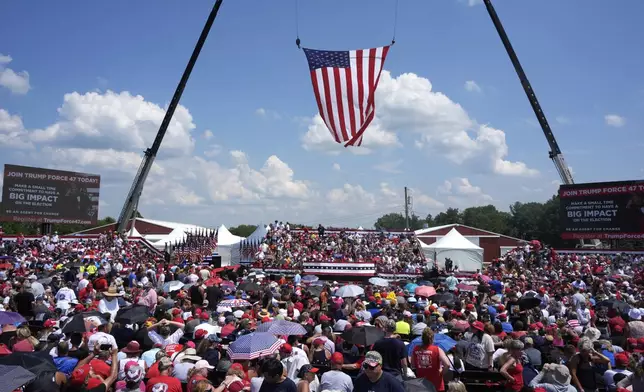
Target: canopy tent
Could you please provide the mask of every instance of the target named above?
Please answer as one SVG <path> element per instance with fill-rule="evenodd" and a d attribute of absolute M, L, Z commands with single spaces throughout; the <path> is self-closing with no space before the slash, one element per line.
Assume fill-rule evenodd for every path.
<path fill-rule="evenodd" d="M 264 241 L 268 232 L 268 226 L 260 223 L 256 228 L 245 240 L 241 241 L 238 246 L 233 247 L 231 251 L 231 264 L 236 265 L 234 264 L 248 263 L 252 261 L 252 257 L 248 255 L 242 255 L 242 248 L 246 245 L 255 246 Z"/>
<path fill-rule="evenodd" d="M 231 265 L 232 255 L 233 249 L 238 249 L 238 243 L 245 239 L 244 237 L 237 236 L 233 234 L 222 224 L 217 231 L 217 252 L 221 257 L 221 265 L 222 267 Z"/>
<path fill-rule="evenodd" d="M 444 268 L 447 257 L 453 261 L 453 266 L 458 268 L 461 271 L 469 271 L 473 272 L 483 267 L 483 249 L 470 241 L 460 234 L 456 229 L 451 229 L 446 235 L 430 245 L 422 245 L 423 253 L 427 257 L 437 261 L 439 268 Z"/>
<path fill-rule="evenodd" d="M 248 241 L 259 240 L 260 242 L 264 240 L 265 239 L 268 232 L 268 226 L 265 225 L 260 223 L 256 228 L 254 232 L 245 239 Z"/>

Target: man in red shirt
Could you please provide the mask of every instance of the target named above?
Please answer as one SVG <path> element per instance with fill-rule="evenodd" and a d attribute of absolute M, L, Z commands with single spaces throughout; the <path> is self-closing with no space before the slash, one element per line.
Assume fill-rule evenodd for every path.
<path fill-rule="evenodd" d="M 158 363 L 158 367 L 160 375 L 149 380 L 147 384 L 147 392 L 159 391 L 170 392 L 182 392 L 182 386 L 179 379 L 172 377 L 173 369 L 173 364 L 169 357 L 162 357 Z"/>

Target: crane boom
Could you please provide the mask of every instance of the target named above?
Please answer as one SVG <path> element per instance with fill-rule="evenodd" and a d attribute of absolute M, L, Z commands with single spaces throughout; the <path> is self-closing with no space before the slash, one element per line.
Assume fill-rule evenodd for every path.
<path fill-rule="evenodd" d="M 204 26 L 187 65 L 181 78 L 166 112 L 154 141 L 152 147 L 145 150 L 143 159 L 127 196 L 118 220 L 117 229 L 118 233 L 124 233 L 127 225 L 128 221 L 134 217 L 139 200 L 142 193 L 144 184 L 151 169 L 173 115 L 179 102 L 188 80 L 216 17 L 223 0 L 216 0 L 214 5 Z"/>
<path fill-rule="evenodd" d="M 529 81 L 510 42 L 506 32 L 490 0 L 483 0 L 489 15 L 493 23 L 510 59 L 538 121 L 548 143 L 550 148 L 549 157 L 553 162 L 560 177 L 563 184 L 568 185 L 575 183 L 568 165 L 566 163 L 562 152 L 556 140 L 545 115 L 541 107 Z M 595 239 L 590 241 L 590 247 L 598 248 L 602 245 L 601 241 Z M 582 247 L 587 246 L 582 239 L 580 242 Z"/>
<path fill-rule="evenodd" d="M 550 126 L 527 77 L 511 44 L 503 26 L 490 0 L 483 0 L 488 12 L 505 48 L 522 85 L 526 95 L 535 114 L 547 141 L 550 147 L 549 157 L 553 162 L 560 177 L 563 184 L 574 184 L 574 180 L 569 168 L 566 164 L 561 150 L 558 145 Z"/>

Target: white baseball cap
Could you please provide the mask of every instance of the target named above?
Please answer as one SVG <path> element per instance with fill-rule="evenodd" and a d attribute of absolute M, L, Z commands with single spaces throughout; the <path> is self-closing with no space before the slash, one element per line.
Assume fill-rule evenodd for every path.
<path fill-rule="evenodd" d="M 206 369 L 210 369 L 208 370 L 214 369 L 214 367 L 210 365 L 208 361 L 204 360 L 198 360 L 195 364 L 195 366 L 194 366 L 196 370 Z"/>

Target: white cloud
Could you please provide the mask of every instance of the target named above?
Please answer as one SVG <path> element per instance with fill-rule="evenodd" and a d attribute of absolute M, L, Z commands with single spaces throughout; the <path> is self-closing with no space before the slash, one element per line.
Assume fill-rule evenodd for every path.
<path fill-rule="evenodd" d="M 273 120 L 277 120 L 281 119 L 281 115 L 275 111 L 263 108 L 259 108 L 255 110 L 255 114 L 261 117 L 275 119 Z"/>
<path fill-rule="evenodd" d="M 478 5 L 483 4 L 483 1 L 481 0 L 468 0 L 468 6 L 472 7 Z"/>
<path fill-rule="evenodd" d="M 445 207 L 444 203 L 440 202 L 433 198 L 424 194 L 420 193 L 413 196 L 413 202 L 414 206 L 418 206 L 423 207 L 423 211 L 428 208 L 433 210 L 440 209 Z"/>
<path fill-rule="evenodd" d="M 0 146 L 16 149 L 29 149 L 33 148 L 33 144 L 29 141 L 29 137 L 21 118 L 17 115 L 12 115 L 7 111 L 0 108 Z"/>
<path fill-rule="evenodd" d="M 24 95 L 31 89 L 29 73 L 25 71 L 16 72 L 12 69 L 5 66 L 13 60 L 11 56 L 0 54 L 0 86 L 5 87 L 15 94 Z"/>
<path fill-rule="evenodd" d="M 477 171 L 516 176 L 535 176 L 538 171 L 530 168 L 523 162 L 507 160 L 508 150 L 504 132 L 487 125 L 481 125 L 472 120 L 464 109 L 442 93 L 433 91 L 431 81 L 412 73 L 406 73 L 394 78 L 388 71 L 382 71 L 376 98 L 376 117 L 364 136 L 364 147 L 350 148 L 351 153 L 367 153 L 374 149 L 400 145 L 397 134 L 405 132 L 415 135 L 414 145 L 433 155 L 443 156 L 454 164 L 461 165 L 466 164 Z M 335 143 L 320 116 L 316 115 L 309 124 L 308 131 L 302 138 L 304 148 L 308 150 L 320 150 L 336 154 L 345 149 L 342 145 Z"/>
<path fill-rule="evenodd" d="M 478 186 L 473 185 L 468 178 L 453 178 L 455 179 L 443 181 L 445 182 L 437 188 L 438 193 L 447 196 L 447 200 L 456 207 L 470 207 L 474 205 L 479 205 L 488 204 L 493 201 L 493 198 L 487 194 Z"/>
<path fill-rule="evenodd" d="M 466 91 L 471 92 L 479 93 L 483 91 L 482 90 L 480 86 L 474 81 L 473 80 L 469 80 L 465 82 L 464 87 Z"/>
<path fill-rule="evenodd" d="M 339 163 L 333 163 L 332 167 L 333 169 L 333 170 L 337 171 L 341 171 L 341 167 Z"/>
<path fill-rule="evenodd" d="M 58 110 L 60 119 L 48 127 L 30 132 L 32 141 L 45 144 L 77 148 L 90 148 L 96 146 L 121 150 L 139 152 L 151 146 L 165 113 L 165 109 L 153 103 L 147 101 L 140 95 L 133 95 L 126 91 L 118 93 L 109 90 L 105 93 L 91 92 L 81 94 L 76 92 L 65 95 L 63 104 Z M 176 156 L 186 156 L 191 154 L 195 143 L 191 133 L 195 127 L 191 114 L 184 106 L 179 105 L 166 132 L 160 154 Z"/>
<path fill-rule="evenodd" d="M 332 154 L 338 154 L 343 151 L 348 151 L 354 154 L 359 155 L 369 154 L 374 149 L 400 146 L 400 143 L 395 133 L 382 129 L 377 120 L 372 123 L 369 128 L 364 134 L 361 147 L 349 147 L 345 148 L 343 144 L 336 143 L 325 124 L 320 115 L 316 114 L 313 118 L 308 126 L 308 131 L 301 137 L 302 145 L 305 150 L 314 150 L 326 152 Z"/>
<path fill-rule="evenodd" d="M 209 140 L 213 138 L 214 136 L 213 132 L 209 129 L 205 129 L 203 133 L 203 138 L 207 140 Z"/>
<path fill-rule="evenodd" d="M 619 128 L 624 126 L 626 122 L 625 118 L 619 115 L 615 114 L 609 114 L 604 116 L 604 120 L 606 125 L 612 127 Z"/>
<path fill-rule="evenodd" d="M 220 145 L 216 144 L 211 144 L 205 148 L 203 154 L 205 156 L 209 158 L 211 158 L 220 155 L 223 149 L 224 148 Z"/>
<path fill-rule="evenodd" d="M 392 174 L 397 174 L 402 173 L 402 169 L 401 171 L 400 166 L 403 162 L 402 158 L 401 160 L 392 161 L 388 161 L 382 162 L 374 166 L 374 170 L 375 169 L 382 172 Z"/>

